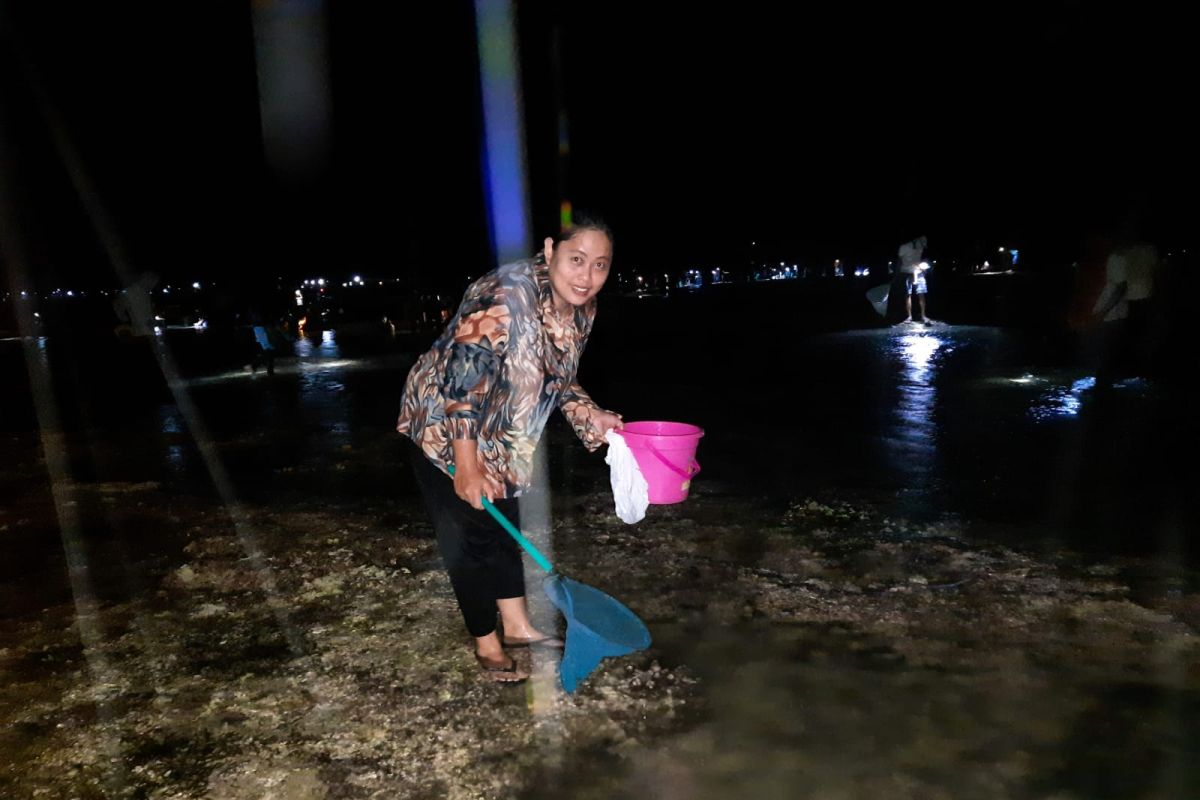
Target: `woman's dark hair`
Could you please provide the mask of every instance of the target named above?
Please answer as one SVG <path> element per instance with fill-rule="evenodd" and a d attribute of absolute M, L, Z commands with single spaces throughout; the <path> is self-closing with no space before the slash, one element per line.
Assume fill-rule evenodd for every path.
<path fill-rule="evenodd" d="M 552 238 L 555 249 L 563 242 L 568 241 L 576 235 L 585 231 L 594 231 L 602 233 L 609 239 L 610 245 L 615 246 L 615 241 L 611 228 L 600 216 L 583 214 L 576 217 L 571 225 Z"/>

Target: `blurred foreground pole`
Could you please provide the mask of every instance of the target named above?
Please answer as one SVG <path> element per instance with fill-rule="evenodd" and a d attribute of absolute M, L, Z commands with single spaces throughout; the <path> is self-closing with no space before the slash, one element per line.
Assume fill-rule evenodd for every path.
<path fill-rule="evenodd" d="M 251 4 L 263 147 L 266 160 L 278 177 L 288 181 L 302 180 L 318 174 L 327 166 L 331 125 L 328 52 L 324 0 L 256 0 Z"/>
<path fill-rule="evenodd" d="M 512 0 L 475 0 L 476 25 L 480 64 L 484 131 L 483 154 L 483 176 L 492 248 L 500 264 L 531 255 L 530 216 L 526 167 L 522 101 Z"/>
<path fill-rule="evenodd" d="M 476 27 L 480 62 L 484 131 L 482 167 L 492 249 L 499 264 L 531 256 L 534 251 L 530 234 L 530 207 L 526 166 L 523 111 L 512 0 L 475 0 Z M 552 526 L 544 444 L 539 450 L 533 467 L 531 491 L 520 498 L 521 527 L 526 535 L 552 561 L 555 556 L 550 537 Z M 557 694 L 557 656 L 537 650 L 532 656 L 538 660 L 530 684 L 530 700 L 534 711 L 549 711 Z M 543 575 L 527 566 L 527 592 L 532 618 L 543 630 L 554 616 L 543 593 L 537 590 Z M 544 664 L 542 659 L 549 659 L 554 663 Z"/>

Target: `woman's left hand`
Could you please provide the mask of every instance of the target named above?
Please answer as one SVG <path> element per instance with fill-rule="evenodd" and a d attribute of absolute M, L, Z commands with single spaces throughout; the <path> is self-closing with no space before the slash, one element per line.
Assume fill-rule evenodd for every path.
<path fill-rule="evenodd" d="M 623 429 L 623 422 L 620 414 L 612 412 L 600 410 L 596 410 L 591 413 L 590 421 L 592 425 L 598 433 L 600 439 L 603 440 L 610 429 L 615 429 L 619 431 Z"/>

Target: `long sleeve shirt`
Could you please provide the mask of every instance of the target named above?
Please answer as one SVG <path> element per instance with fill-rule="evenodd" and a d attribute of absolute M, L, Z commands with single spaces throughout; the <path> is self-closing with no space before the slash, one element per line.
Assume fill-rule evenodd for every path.
<path fill-rule="evenodd" d="M 536 259 L 505 264 L 471 284 L 445 332 L 416 362 L 406 380 L 397 430 L 411 438 L 431 461 L 445 473 L 454 462 L 452 440 L 475 440 L 485 470 L 505 485 L 506 497 L 517 496 L 530 484 L 534 452 L 552 410 L 560 408 L 588 450 L 597 450 L 604 441 L 591 416 L 600 409 L 576 381 L 577 366 L 595 317 L 596 299 L 561 316 L 555 311 L 547 266 Z"/>

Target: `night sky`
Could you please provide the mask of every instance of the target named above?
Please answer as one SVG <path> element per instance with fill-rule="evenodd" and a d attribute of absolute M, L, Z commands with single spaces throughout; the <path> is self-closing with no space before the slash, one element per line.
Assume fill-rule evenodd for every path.
<path fill-rule="evenodd" d="M 674 270 L 746 259 L 753 239 L 766 253 L 800 259 L 886 260 L 904 239 L 927 233 L 934 253 L 966 253 L 972 246 L 1016 245 L 1048 265 L 1068 261 L 1087 229 L 1117 226 L 1133 198 L 1142 198 L 1149 233 L 1172 244 L 1190 232 L 1196 171 L 1182 21 L 1150 5 L 1103 12 L 1079 1 L 930 9 L 906 4 L 817 6 L 796 13 L 744 2 L 698 15 L 695 5 L 518 3 L 535 236 L 554 225 L 561 179 L 574 205 L 603 211 L 617 229 L 617 261 Z M 61 120 L 131 265 L 177 279 L 214 276 L 347 274 L 447 276 L 478 274 L 489 257 L 480 178 L 479 79 L 471 5 L 447 4 L 325 4 L 330 143 L 302 173 L 281 174 L 263 154 L 252 6 L 234 3 L 31 4 L 5 7 L 0 82 L 6 186 L 28 264 L 45 280 L 116 283 L 49 132 L 44 107 Z M 564 174 L 557 156 L 557 97 L 567 106 L 571 150 Z"/>

